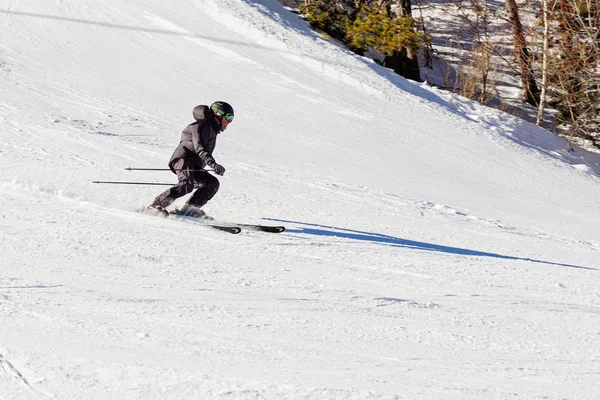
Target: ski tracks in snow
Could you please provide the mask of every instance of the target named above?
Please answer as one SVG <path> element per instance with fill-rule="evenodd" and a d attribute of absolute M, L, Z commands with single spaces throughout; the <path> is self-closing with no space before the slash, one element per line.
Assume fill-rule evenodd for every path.
<path fill-rule="evenodd" d="M 54 399 L 55 396 L 45 391 L 38 389 L 31 385 L 27 378 L 4 356 L 5 350 L 0 351 L 0 365 L 6 373 L 20 384 L 24 386 L 31 392 L 49 399 Z"/>

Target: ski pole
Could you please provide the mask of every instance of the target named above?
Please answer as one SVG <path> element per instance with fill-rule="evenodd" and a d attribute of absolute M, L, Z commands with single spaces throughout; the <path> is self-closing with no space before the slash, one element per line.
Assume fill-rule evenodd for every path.
<path fill-rule="evenodd" d="M 127 167 L 129 168 L 125 168 L 125 170 L 132 171 L 171 171 L 171 169 L 167 168 L 137 168 Z M 184 168 L 182 169 L 175 169 L 175 171 L 181 171 L 200 172 L 214 172 L 214 170 L 200 169 L 190 169 Z"/>
<path fill-rule="evenodd" d="M 132 171 L 168 171 L 171 169 L 165 168 L 137 168 L 127 167 L 129 168 L 125 168 L 125 170 Z"/>
<path fill-rule="evenodd" d="M 114 184 L 135 185 L 155 185 L 172 186 L 176 184 L 174 183 L 165 183 L 145 182 L 133 182 L 113 181 L 92 181 L 92 183 L 99 184 Z"/>

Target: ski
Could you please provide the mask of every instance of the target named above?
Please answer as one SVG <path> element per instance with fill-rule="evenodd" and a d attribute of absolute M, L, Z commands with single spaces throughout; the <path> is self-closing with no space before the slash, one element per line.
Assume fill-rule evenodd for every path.
<path fill-rule="evenodd" d="M 238 226 L 231 224 L 222 223 L 218 222 L 214 222 L 211 220 L 204 220 L 196 218 L 186 216 L 171 212 L 163 212 L 150 209 L 148 207 L 142 206 L 138 211 L 151 215 L 159 216 L 163 218 L 172 218 L 184 220 L 205 227 L 225 232 L 232 234 L 239 234 L 242 229 Z"/>
<path fill-rule="evenodd" d="M 271 233 L 279 233 L 284 232 L 286 228 L 283 226 L 256 224 L 238 223 L 222 221 L 209 218 L 199 218 L 183 215 L 182 215 L 178 209 L 170 211 L 165 210 L 161 211 L 142 206 L 140 210 L 142 212 L 167 218 L 173 218 L 185 220 L 204 226 L 234 234 L 240 233 L 242 229 L 246 229 Z"/>
<path fill-rule="evenodd" d="M 233 234 L 239 234 L 242 230 L 240 227 L 233 224 L 224 223 L 208 219 L 202 219 L 189 216 L 182 215 L 171 211 L 168 215 L 169 218 L 181 219 L 182 220 L 189 221 L 195 224 L 206 227 L 226 232 Z"/>
<path fill-rule="evenodd" d="M 181 214 L 179 209 L 175 209 L 175 210 L 168 212 L 173 215 L 178 216 L 189 218 L 196 220 L 202 223 L 206 223 L 221 226 L 233 226 L 253 230 L 272 233 L 280 233 L 285 231 L 285 226 L 277 226 L 257 224 L 252 224 L 242 223 L 223 221 L 217 220 L 212 218 L 200 219 L 192 217 L 187 217 Z"/>
<path fill-rule="evenodd" d="M 211 224 L 199 223 L 200 225 L 204 226 L 221 231 L 222 231 L 233 234 L 238 234 L 241 232 L 241 228 L 236 226 L 229 226 L 215 225 Z"/>
<path fill-rule="evenodd" d="M 283 226 L 276 226 L 257 224 L 231 223 L 233 225 L 254 230 L 271 233 L 280 233 L 285 231 L 285 227 Z"/>

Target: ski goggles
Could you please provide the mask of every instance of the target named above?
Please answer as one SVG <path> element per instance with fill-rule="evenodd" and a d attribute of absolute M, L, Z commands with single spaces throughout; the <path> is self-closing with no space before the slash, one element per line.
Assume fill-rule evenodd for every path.
<path fill-rule="evenodd" d="M 234 115 L 231 113 L 226 113 L 222 116 L 226 119 L 227 122 L 232 122 L 234 118 Z"/>

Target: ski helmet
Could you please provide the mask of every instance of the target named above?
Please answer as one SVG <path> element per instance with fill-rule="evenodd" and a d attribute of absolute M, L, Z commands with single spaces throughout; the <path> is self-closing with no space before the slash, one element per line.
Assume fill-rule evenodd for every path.
<path fill-rule="evenodd" d="M 232 106 L 226 102 L 220 101 L 215 101 L 210 107 L 210 109 L 215 116 L 219 117 L 224 117 L 229 122 L 233 121 L 234 115 L 234 111 Z"/>

